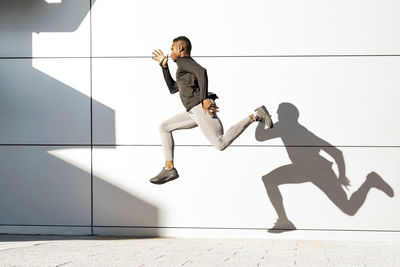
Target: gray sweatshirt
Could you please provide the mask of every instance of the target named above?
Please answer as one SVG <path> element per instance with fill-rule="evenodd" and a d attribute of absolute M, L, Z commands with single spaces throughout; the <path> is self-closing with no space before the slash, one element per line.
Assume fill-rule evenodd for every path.
<path fill-rule="evenodd" d="M 207 98 L 208 92 L 208 79 L 206 69 L 200 65 L 190 56 L 183 57 L 177 58 L 176 62 L 178 66 L 176 73 L 176 82 L 172 79 L 168 66 L 165 68 L 162 67 L 163 75 L 168 87 L 171 94 L 173 94 L 179 91 L 180 96 L 181 100 L 187 111 L 200 103 Z M 162 66 L 162 63 L 159 64 Z"/>

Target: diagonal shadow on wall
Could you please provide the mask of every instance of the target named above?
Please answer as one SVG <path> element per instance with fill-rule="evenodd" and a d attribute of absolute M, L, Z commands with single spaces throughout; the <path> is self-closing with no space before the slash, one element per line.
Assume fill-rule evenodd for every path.
<path fill-rule="evenodd" d="M 385 193 L 390 197 L 394 197 L 394 192 L 390 185 L 385 182 L 375 171 L 368 174 L 363 184 L 348 198 L 347 194 L 345 190 L 350 182 L 346 175 L 346 168 L 343 153 L 336 147 L 314 134 L 298 122 L 299 112 L 296 106 L 290 103 L 281 103 L 278 108 L 278 120 L 272 129 L 265 129 L 265 126 L 261 123 L 257 126 L 255 135 L 257 140 L 261 142 L 275 138 L 281 138 L 284 144 L 289 157 L 292 163 L 284 166 L 280 166 L 262 177 L 268 196 L 278 216 L 276 223 L 269 231 L 273 233 L 278 233 L 296 229 L 294 223 L 290 221 L 286 213 L 283 203 L 283 198 L 278 185 L 287 184 L 296 184 L 310 182 L 316 186 L 344 213 L 353 217 L 364 203 L 371 188 L 375 188 Z M 328 160 L 319 153 L 323 150 L 334 159 L 337 164 L 339 173 L 337 176 L 332 167 L 333 162 Z"/>
<path fill-rule="evenodd" d="M 0 124 L 3 128 L 0 132 L 0 226 L 32 226 L 37 225 L 91 227 L 91 177 L 90 164 L 91 132 L 91 109 L 96 111 L 93 115 L 94 120 L 102 121 L 101 128 L 98 133 L 103 143 L 115 144 L 115 111 L 75 89 L 32 67 L 33 60 L 54 61 L 58 60 L 65 64 L 67 71 L 74 68 L 77 60 L 83 61 L 85 68 L 90 68 L 90 58 L 71 59 L 67 58 L 57 59 L 51 58 L 33 59 L 32 50 L 32 32 L 73 32 L 77 29 L 90 11 L 90 2 L 79 0 L 63 0 L 58 3 L 48 3 L 44 0 L 2 0 L 0 5 Z M 101 177 L 93 176 L 94 199 L 100 200 L 98 207 L 94 201 L 94 227 L 98 216 L 112 217 L 117 215 L 116 211 L 121 211 L 135 213 L 129 224 L 134 226 L 138 220 L 142 225 L 158 226 L 158 208 L 106 181 Z M 53 150 L 70 150 L 86 148 L 84 159 L 89 167 L 85 169 L 60 159 L 52 155 Z M 96 195 L 97 188 L 109 195 Z M 114 197 L 107 205 L 106 197 Z M 155 228 L 152 235 L 158 235 Z M 112 145 L 108 149 L 116 149 Z"/>

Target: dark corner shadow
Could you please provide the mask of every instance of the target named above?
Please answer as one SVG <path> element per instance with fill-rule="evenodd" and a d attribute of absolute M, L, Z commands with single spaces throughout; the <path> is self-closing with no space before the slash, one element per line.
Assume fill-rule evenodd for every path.
<path fill-rule="evenodd" d="M 390 197 L 394 197 L 394 190 L 375 172 L 370 172 L 367 176 L 363 184 L 348 198 L 347 194 L 345 190 L 350 182 L 346 176 L 345 168 L 346 168 L 342 151 L 314 134 L 303 126 L 298 122 L 299 112 L 295 105 L 288 103 L 281 103 L 277 109 L 278 120 L 272 129 L 265 129 L 262 123 L 257 126 L 255 134 L 256 140 L 261 142 L 275 138 L 281 138 L 287 151 L 289 157 L 292 163 L 277 168 L 262 177 L 263 182 L 270 200 L 278 216 L 275 226 L 267 231 L 274 233 L 278 233 L 297 229 L 295 226 L 288 218 L 283 203 L 283 199 L 278 186 L 284 184 L 295 184 L 308 182 L 312 183 L 325 193 L 328 198 L 344 213 L 351 216 L 355 215 L 364 202 L 370 189 L 375 188 L 385 193 Z M 338 167 L 339 176 L 337 176 L 332 168 L 333 163 L 320 155 L 320 151 L 325 151 L 328 155 L 334 159 Z"/>
<path fill-rule="evenodd" d="M 49 140 L 48 143 L 58 145 L 60 135 L 66 144 L 73 144 L 64 149 L 82 148 L 82 146 L 90 146 L 90 133 L 87 129 L 90 124 L 90 105 L 92 101 L 93 120 L 96 125 L 94 133 L 97 142 L 101 144 L 110 144 L 107 149 L 115 149 L 115 114 L 114 110 L 61 82 L 32 67 L 32 32 L 72 32 L 77 29 L 90 10 L 89 1 L 75 0 L 63 0 L 59 3 L 48 3 L 44 0 L 1 0 L 0 5 L 0 57 L 2 57 L 1 51 L 13 51 L 11 55 L 4 56 L 0 61 L 0 70 L 1 92 L 0 105 L 1 109 L 0 120 L 3 129 L 0 133 L 0 139 L 7 140 L 11 134 L 17 134 L 21 144 L 32 144 L 24 140 Z M 0 186 L 0 191 L 4 199 L 15 200 L 14 207 L 2 205 L 5 210 L 15 209 L 11 214 L 18 212 L 18 206 L 25 211 L 23 202 L 28 203 L 37 214 L 48 214 L 52 209 L 46 210 L 46 205 L 41 205 L 35 197 L 44 192 L 46 187 L 58 191 L 63 196 L 48 205 L 68 212 L 80 219 L 87 210 L 87 206 L 73 206 L 73 211 L 67 210 L 76 202 L 62 203 L 60 199 L 87 197 L 78 194 L 76 186 L 86 186 L 87 179 L 91 174 L 54 156 L 50 152 L 61 147 L 37 146 L 34 150 L 28 149 L 26 153 L 38 153 L 30 156 L 39 160 L 34 164 L 22 164 L 24 167 L 15 168 L 15 162 L 21 154 L 20 146 L 16 146 L 14 156 L 2 162 L 1 167 L 7 175 L 5 183 L 13 186 L 18 192 L 7 192 L 6 188 Z M 127 212 L 124 222 L 133 226 L 158 225 L 158 208 L 132 195 L 99 177 L 93 176 L 94 196 L 94 218 L 119 216 L 116 221 Z M 0 218 L 1 225 L 24 223 L 29 223 L 29 219 L 17 216 L 13 219 Z M 36 190 L 26 195 L 20 185 L 27 182 L 33 185 L 30 190 Z M 27 181 L 21 173 L 38 172 L 33 181 Z M 153 236 L 158 236 L 157 227 L 146 232 Z M 16 201 L 16 194 L 24 197 Z M 22 54 L 24 58 L 14 59 Z M 69 64 L 68 59 L 60 59 Z M 96 228 L 96 220 L 94 220 L 94 231 Z M 101 191 L 101 196 L 95 193 Z M 88 193 L 90 198 L 90 187 Z"/>

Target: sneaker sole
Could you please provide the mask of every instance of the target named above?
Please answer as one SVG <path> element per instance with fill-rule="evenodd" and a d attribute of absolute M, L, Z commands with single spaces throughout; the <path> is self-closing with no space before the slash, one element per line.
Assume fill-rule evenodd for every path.
<path fill-rule="evenodd" d="M 150 180 L 151 183 L 156 184 L 163 184 L 176 179 L 180 176 L 179 175 L 177 176 L 173 176 L 169 177 L 156 180 L 152 181 Z"/>
<path fill-rule="evenodd" d="M 257 110 L 263 112 L 265 116 L 264 120 L 264 124 L 268 126 L 268 128 L 273 128 L 273 123 L 271 117 L 271 116 L 265 106 L 264 105 L 262 106 L 261 107 L 256 109 L 257 112 Z"/>

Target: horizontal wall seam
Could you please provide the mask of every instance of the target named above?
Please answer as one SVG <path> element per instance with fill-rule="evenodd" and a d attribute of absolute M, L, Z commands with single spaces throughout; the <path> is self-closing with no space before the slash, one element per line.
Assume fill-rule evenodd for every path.
<path fill-rule="evenodd" d="M 280 57 L 284 58 L 289 57 L 399 57 L 400 54 L 339 54 L 341 55 L 329 54 L 315 55 L 309 54 L 311 55 L 230 55 L 220 56 L 216 55 L 212 56 L 211 55 L 197 56 L 191 56 L 194 58 L 267 58 Z M 120 59 L 128 58 L 126 59 L 133 58 L 151 58 L 151 56 L 91 56 L 93 57 L 87 56 L 80 56 L 58 57 L 57 56 L 51 57 L 18 57 L 0 57 L 0 59 L 91 59 L 89 58 L 96 59 L 114 59 L 122 58 Z"/>
<path fill-rule="evenodd" d="M 380 146 L 364 145 L 366 146 L 360 145 L 338 145 L 334 146 L 334 145 L 329 146 L 325 145 L 231 145 L 228 147 L 283 147 L 337 147 L 335 148 L 342 147 L 367 148 L 400 148 L 400 146 Z M 117 146 L 126 147 L 124 146 L 131 147 L 161 147 L 161 145 L 155 144 L 119 144 L 115 145 L 111 144 L 107 145 L 108 144 L 94 144 L 94 146 L 99 147 L 114 147 L 112 146 L 119 147 Z M 173 146 L 178 147 L 213 147 L 213 145 L 176 145 L 176 144 Z"/>
<path fill-rule="evenodd" d="M 184 229 L 217 230 L 271 230 L 271 228 L 243 228 L 237 227 L 239 228 L 231 227 L 189 227 L 191 226 L 185 227 L 174 227 L 152 226 L 103 226 L 95 225 L 92 227 L 97 228 L 136 228 L 159 229 Z M 300 228 L 294 229 L 296 230 L 291 229 L 289 230 L 298 231 L 300 230 L 305 231 L 344 231 L 351 232 L 349 231 L 360 232 L 391 232 L 395 233 L 400 232 L 400 230 L 390 230 L 368 229 L 326 229 L 320 228 L 322 229 Z M 290 229 L 281 228 L 281 230 L 288 230 Z"/>
<path fill-rule="evenodd" d="M 126 226 L 104 225 L 94 225 L 93 228 L 124 228 L 147 229 L 189 229 L 212 230 L 267 230 L 271 228 L 259 228 L 225 227 L 194 227 L 190 226 L 186 227 L 178 227 L 156 226 Z M 355 232 L 387 232 L 391 233 L 391 232 L 395 233 L 400 232 L 400 230 L 387 230 L 381 229 L 383 230 L 375 229 L 333 229 L 317 228 L 313 229 L 309 228 L 298 228 L 293 231 L 331 231 L 338 232 L 336 231 Z M 44 226 L 48 227 L 91 227 L 91 225 L 46 225 L 24 224 L 0 224 L 0 226 L 17 226 L 40 227 Z"/>
<path fill-rule="evenodd" d="M 49 227 L 91 227 L 91 225 L 50 225 L 42 224 L 44 225 L 38 224 L 0 224 L 0 226 L 31 226 L 44 227 L 42 226 Z"/>
<path fill-rule="evenodd" d="M 342 147 L 357 148 L 400 148 L 400 145 L 340 145 L 333 145 L 329 146 L 325 145 L 231 145 L 228 147 L 238 147 L 236 148 L 245 147 L 249 148 L 254 147 L 256 148 L 261 147 L 305 147 L 303 148 L 312 147 L 334 147 L 338 148 Z M 92 146 L 89 142 L 89 144 L 0 144 L 0 147 L 10 147 L 14 146 L 17 147 L 85 147 L 89 148 Z M 93 144 L 93 148 L 94 147 L 100 147 L 98 148 L 105 147 L 162 147 L 158 144 Z M 196 145 L 175 145 L 175 147 L 213 147 L 213 145 Z"/>
<path fill-rule="evenodd" d="M 0 146 L 29 146 L 27 147 L 34 146 L 42 147 L 53 146 L 64 146 L 81 147 L 89 147 L 92 145 L 89 143 L 87 144 L 0 144 Z"/>
<path fill-rule="evenodd" d="M 338 147 L 360 148 L 400 148 L 400 145 L 387 146 L 377 145 L 333 145 L 329 146 L 325 145 L 231 145 L 228 147 L 250 147 L 248 148 L 255 147 L 255 148 L 262 147 L 306 147 L 333 147 L 340 148 Z M 13 147 L 11 146 L 20 147 L 78 147 L 86 147 L 90 148 L 92 145 L 90 144 L 0 144 L 0 147 Z M 93 148 L 94 147 L 162 147 L 158 144 L 93 144 Z M 196 145 L 175 145 L 175 147 L 213 147 L 213 145 Z"/>

